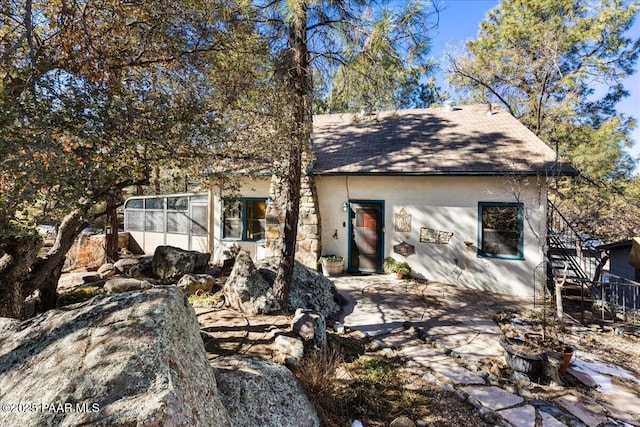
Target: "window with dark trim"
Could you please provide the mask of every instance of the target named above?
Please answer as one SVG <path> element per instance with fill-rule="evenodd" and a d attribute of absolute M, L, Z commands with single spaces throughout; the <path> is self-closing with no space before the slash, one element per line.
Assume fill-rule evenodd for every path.
<path fill-rule="evenodd" d="M 482 202 L 478 204 L 479 227 L 478 236 L 478 256 L 508 259 L 523 259 L 523 223 L 522 204 L 516 203 L 498 203 Z"/>
<path fill-rule="evenodd" d="M 245 198 L 241 199 L 223 199 L 223 239 L 234 239 L 246 241 L 257 241 L 264 240 L 266 227 L 266 199 L 260 198 Z"/>

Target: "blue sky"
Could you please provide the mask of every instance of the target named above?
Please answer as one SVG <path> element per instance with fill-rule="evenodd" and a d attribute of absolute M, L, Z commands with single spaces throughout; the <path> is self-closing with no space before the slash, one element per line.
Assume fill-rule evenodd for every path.
<path fill-rule="evenodd" d="M 479 24 L 489 10 L 499 5 L 499 0 L 444 0 L 444 9 L 440 12 L 439 26 L 432 35 L 432 41 L 433 45 L 432 52 L 435 58 L 440 58 L 447 45 L 454 46 L 462 45 L 465 40 L 476 37 Z M 635 117 L 640 122 L 640 75 L 636 64 L 636 73 L 624 82 L 625 88 L 630 92 L 630 96 L 622 100 L 618 105 L 618 110 L 629 116 Z M 635 142 L 634 146 L 629 153 L 635 158 L 640 158 L 640 126 L 635 129 L 632 135 Z M 637 16 L 634 25 L 628 35 L 633 39 L 640 38 L 640 16 Z M 446 83 L 439 79 L 439 85 L 451 93 Z"/>

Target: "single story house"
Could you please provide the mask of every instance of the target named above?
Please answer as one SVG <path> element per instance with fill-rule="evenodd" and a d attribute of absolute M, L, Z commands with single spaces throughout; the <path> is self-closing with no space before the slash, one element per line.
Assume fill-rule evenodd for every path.
<path fill-rule="evenodd" d="M 347 272 L 380 273 L 386 256 L 408 262 L 414 276 L 501 293 L 526 296 L 541 292 L 544 281 L 538 273 L 544 273 L 546 237 L 547 191 L 550 182 L 555 176 L 575 174 L 575 170 L 557 158 L 555 152 L 503 109 L 484 105 L 382 112 L 370 115 L 336 114 L 315 116 L 312 139 L 315 158 L 310 172 L 303 180 L 296 259 L 315 268 L 321 255 L 341 255 Z M 125 216 L 129 219 L 132 203 L 144 209 L 135 220 L 127 219 L 124 226 L 148 252 L 159 244 L 171 244 L 170 234 L 181 226 L 188 236 L 182 236 L 187 248 L 195 249 L 188 219 L 178 220 L 175 197 L 190 198 L 180 211 L 186 218 L 199 207 L 208 206 L 207 247 L 210 252 L 224 245 L 237 244 L 258 258 L 272 254 L 282 221 L 276 194 L 270 193 L 270 176 L 246 178 L 240 189 L 227 191 L 213 182 L 209 194 L 166 196 L 156 219 L 165 216 L 166 224 L 145 221 L 146 198 L 133 198 L 125 203 Z M 148 232 L 158 234 L 149 239 Z"/>

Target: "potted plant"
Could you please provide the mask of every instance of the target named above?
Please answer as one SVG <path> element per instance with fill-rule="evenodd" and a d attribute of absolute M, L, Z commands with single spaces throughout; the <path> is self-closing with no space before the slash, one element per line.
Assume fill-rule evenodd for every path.
<path fill-rule="evenodd" d="M 390 257 L 388 257 L 384 259 L 383 264 L 383 268 L 385 273 L 388 274 L 394 273 L 396 272 L 396 268 L 397 262 L 394 258 Z"/>
<path fill-rule="evenodd" d="M 545 357 L 544 350 L 535 344 L 529 341 L 522 340 L 515 338 L 502 338 L 499 342 L 505 351 L 505 360 L 511 369 L 525 374 L 534 379 L 538 379 L 542 374 Z"/>
<path fill-rule="evenodd" d="M 406 276 L 410 275 L 410 274 L 412 270 L 408 263 L 406 262 L 399 262 L 395 264 L 395 270 L 397 278 L 400 279 L 404 278 Z"/>
<path fill-rule="evenodd" d="M 344 260 L 342 256 L 336 255 L 327 255 L 320 258 L 320 263 L 322 267 L 323 274 L 326 276 L 336 276 L 342 274 L 344 267 Z"/>

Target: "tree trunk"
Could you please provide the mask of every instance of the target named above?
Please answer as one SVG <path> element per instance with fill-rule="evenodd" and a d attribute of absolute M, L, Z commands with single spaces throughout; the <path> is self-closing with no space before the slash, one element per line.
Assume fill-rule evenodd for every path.
<path fill-rule="evenodd" d="M 41 307 L 41 311 L 45 311 L 56 307 L 57 303 L 57 286 L 64 264 L 66 255 L 78 235 L 87 224 L 84 220 L 84 211 L 80 209 L 75 209 L 64 218 L 58 230 L 54 244 L 45 257 L 37 260 L 33 266 L 27 280 L 23 287 L 31 289 L 27 296 L 36 289 L 40 289 Z"/>
<path fill-rule="evenodd" d="M 284 311 L 290 311 L 288 302 L 294 265 L 298 223 L 302 166 L 302 153 L 310 138 L 311 130 L 311 118 L 309 97 L 310 93 L 309 61 L 307 45 L 306 30 L 307 12 L 305 0 L 298 0 L 292 7 L 295 16 L 290 24 L 289 39 L 291 61 L 288 74 L 289 86 L 293 89 L 294 95 L 293 111 L 295 120 L 289 156 L 287 183 L 287 198 L 284 229 L 284 239 L 283 252 L 274 283 L 274 293 Z"/>
<path fill-rule="evenodd" d="M 108 262 L 116 262 L 119 258 L 118 249 L 118 230 L 117 207 L 118 201 L 116 197 L 112 197 L 108 199 L 107 204 L 105 222 L 105 253 Z"/>
<path fill-rule="evenodd" d="M 39 235 L 30 235 L 22 237 L 9 237 L 13 240 L 5 246 L 4 252 L 0 258 L 0 317 L 9 317 L 19 319 L 23 319 L 24 309 L 24 298 L 29 295 L 32 291 L 27 293 L 28 289 L 24 289 L 24 282 L 34 261 L 36 260 L 38 252 L 41 246 L 42 240 Z"/>
<path fill-rule="evenodd" d="M 38 258 L 38 252 L 41 246 L 42 239 L 38 234 L 13 239 L 12 243 L 6 246 L 4 252 L 0 258 L 0 316 L 22 319 L 24 315 L 24 300 L 36 290 L 40 289 L 40 310 L 45 311 L 56 307 L 57 301 L 57 285 L 64 263 L 66 254 L 74 242 L 75 238 L 86 224 L 83 220 L 83 211 L 78 209 L 66 216 L 59 228 L 54 245 L 44 258 Z"/>

